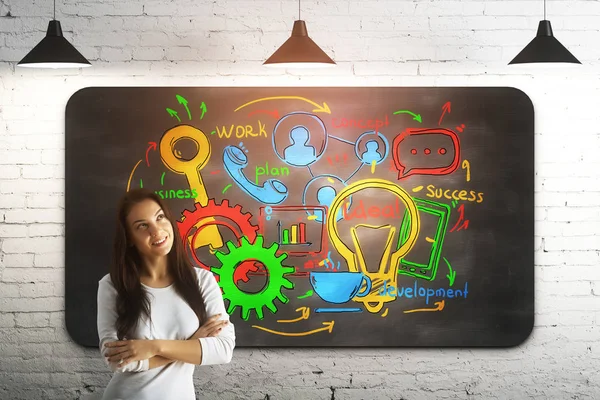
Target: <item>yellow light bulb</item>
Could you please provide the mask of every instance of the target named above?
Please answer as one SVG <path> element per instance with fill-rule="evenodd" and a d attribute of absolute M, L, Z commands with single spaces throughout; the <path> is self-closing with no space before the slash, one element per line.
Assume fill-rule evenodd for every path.
<path fill-rule="evenodd" d="M 380 295 L 379 290 L 386 282 L 388 286 L 396 287 L 400 259 L 406 255 L 415 244 L 420 228 L 420 219 L 416 204 L 412 198 L 403 188 L 392 182 L 381 179 L 365 179 L 354 183 L 346 187 L 338 193 L 331 204 L 327 218 L 327 227 L 331 242 L 340 255 L 346 260 L 350 272 L 361 272 L 371 279 L 372 285 L 370 293 L 366 296 L 352 298 L 357 302 L 362 302 L 367 310 L 372 313 L 380 312 L 386 302 L 392 301 L 396 298 L 385 293 Z M 379 189 L 391 192 L 399 198 L 405 205 L 410 219 L 410 226 L 407 240 L 396 250 L 392 252 L 393 240 L 396 229 L 390 225 L 375 225 L 359 224 L 351 228 L 351 235 L 356 251 L 352 251 L 349 246 L 344 243 L 339 235 L 336 218 L 340 207 L 345 206 L 347 197 L 365 189 Z M 358 240 L 357 231 L 360 226 L 375 229 L 389 229 L 388 237 L 385 244 L 385 249 L 377 272 L 368 272 L 363 251 Z"/>

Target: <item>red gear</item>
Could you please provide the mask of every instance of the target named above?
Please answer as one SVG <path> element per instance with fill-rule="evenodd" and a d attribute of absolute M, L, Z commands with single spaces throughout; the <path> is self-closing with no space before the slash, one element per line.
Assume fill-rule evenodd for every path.
<path fill-rule="evenodd" d="M 193 228 L 198 228 L 194 235 L 195 236 L 205 227 L 211 225 L 222 225 L 228 227 L 234 233 L 238 240 L 245 236 L 252 243 L 255 241 L 259 227 L 254 225 L 250 221 L 252 213 L 243 213 L 241 204 L 233 207 L 229 206 L 229 200 L 224 199 L 221 204 L 216 204 L 215 199 L 209 199 L 207 205 L 203 207 L 199 203 L 195 203 L 195 211 L 183 210 L 184 219 L 181 221 L 177 221 L 180 236 L 183 242 L 184 248 L 188 248 L 188 239 Z M 210 267 L 200 261 L 195 253 L 194 249 L 191 249 L 192 256 L 197 264 L 204 269 L 210 270 Z M 216 218 L 214 221 L 201 222 L 209 217 Z"/>

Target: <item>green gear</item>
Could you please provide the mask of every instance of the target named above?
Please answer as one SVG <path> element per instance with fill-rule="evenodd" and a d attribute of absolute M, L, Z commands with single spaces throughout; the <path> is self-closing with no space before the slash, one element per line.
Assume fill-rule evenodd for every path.
<path fill-rule="evenodd" d="M 273 243 L 269 248 L 263 247 L 264 237 L 258 234 L 253 244 L 245 236 L 241 238 L 240 246 L 236 247 L 231 241 L 226 243 L 229 250 L 228 254 L 217 251 L 215 255 L 222 265 L 211 269 L 213 273 L 220 276 L 218 283 L 223 292 L 223 298 L 229 300 L 227 312 L 231 315 L 237 307 L 241 307 L 241 316 L 246 322 L 250 315 L 250 310 L 254 310 L 259 320 L 264 318 L 262 306 L 266 307 L 274 314 L 278 310 L 273 301 L 277 298 L 285 305 L 289 300 L 282 292 L 282 288 L 293 289 L 295 285 L 284 276 L 294 272 L 296 268 L 282 265 L 287 256 L 285 253 L 277 257 L 276 253 L 279 247 L 277 243 Z M 267 283 L 261 291 L 256 293 L 247 293 L 239 289 L 234 280 L 234 272 L 241 263 L 249 260 L 255 260 L 263 264 L 268 272 Z"/>

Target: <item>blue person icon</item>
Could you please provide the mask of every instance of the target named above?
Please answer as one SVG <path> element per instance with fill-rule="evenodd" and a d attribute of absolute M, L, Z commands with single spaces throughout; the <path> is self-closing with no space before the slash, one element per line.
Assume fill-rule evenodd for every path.
<path fill-rule="evenodd" d="M 336 191 L 333 187 L 329 186 L 322 186 L 317 192 L 317 199 L 320 205 L 329 207 L 333 202 L 336 195 Z M 343 217 L 341 207 L 336 215 L 336 220 L 340 220 Z M 321 215 L 317 215 L 317 221 L 321 223 Z"/>
<path fill-rule="evenodd" d="M 373 160 L 377 163 L 382 160 L 382 156 L 379 152 L 379 143 L 373 140 L 369 140 L 365 145 L 367 150 L 361 156 L 363 163 L 368 164 L 372 164 Z"/>
<path fill-rule="evenodd" d="M 290 132 L 290 137 L 291 145 L 284 149 L 284 159 L 288 164 L 296 166 L 305 166 L 313 163 L 316 159 L 316 152 L 314 147 L 307 144 L 310 138 L 310 134 L 307 128 L 303 126 L 295 126 Z"/>

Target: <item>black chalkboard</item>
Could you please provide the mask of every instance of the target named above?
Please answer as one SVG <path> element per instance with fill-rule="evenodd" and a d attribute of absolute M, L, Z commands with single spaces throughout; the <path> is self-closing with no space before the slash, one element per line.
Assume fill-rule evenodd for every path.
<path fill-rule="evenodd" d="M 518 89 L 499 87 L 398 88 L 390 87 L 288 88 L 222 87 L 99 87 L 80 90 L 71 97 L 66 108 L 66 318 L 68 331 L 77 343 L 96 347 L 96 296 L 98 280 L 108 272 L 117 199 L 129 188 L 147 187 L 162 195 L 179 218 L 178 227 L 194 265 L 211 269 L 222 288 L 227 307 L 236 328 L 238 346 L 514 346 L 525 340 L 532 330 L 534 314 L 534 140 L 533 107 L 529 98 Z"/>

